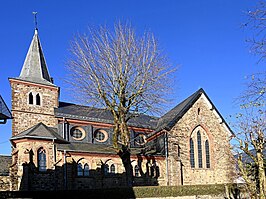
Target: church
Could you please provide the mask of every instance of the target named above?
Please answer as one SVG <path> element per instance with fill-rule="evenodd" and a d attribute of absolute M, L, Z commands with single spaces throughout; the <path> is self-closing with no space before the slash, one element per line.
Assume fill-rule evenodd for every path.
<path fill-rule="evenodd" d="M 10 140 L 12 147 L 12 161 L 9 166 L 9 172 L 8 176 L 9 186 L 8 190 L 83 190 L 97 188 L 108 188 L 126 186 L 125 171 L 121 160 L 113 148 L 112 140 L 113 122 L 111 113 L 107 110 L 59 101 L 60 89 L 54 82 L 49 73 L 41 45 L 37 29 L 36 28 L 19 76 L 14 78 L 9 78 L 12 92 L 12 136 Z M 230 128 L 203 89 L 199 89 L 161 117 L 156 117 L 143 114 L 129 120 L 130 136 L 131 162 L 133 170 L 133 186 L 173 186 L 205 184 L 217 184 L 230 183 L 232 179 L 232 169 L 230 147 L 230 138 L 233 134 Z"/>

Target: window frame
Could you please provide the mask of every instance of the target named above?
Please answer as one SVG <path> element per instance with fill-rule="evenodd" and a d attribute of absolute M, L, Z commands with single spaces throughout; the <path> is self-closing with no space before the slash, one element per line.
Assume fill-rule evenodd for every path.
<path fill-rule="evenodd" d="M 206 158 L 205 156 L 206 160 L 206 168 L 209 169 L 211 168 L 210 153 L 210 147 L 209 142 L 207 139 L 205 142 L 205 154 Z"/>
<path fill-rule="evenodd" d="M 94 139 L 98 142 L 103 143 L 107 141 L 109 136 L 108 135 L 107 131 L 103 129 L 98 129 L 94 131 Z M 98 139 L 97 136 L 98 133 L 102 133 L 100 134 L 104 135 L 103 139 Z"/>
<path fill-rule="evenodd" d="M 39 106 L 41 106 L 41 97 L 39 93 L 38 92 L 35 96 L 36 101 L 36 105 Z"/>
<path fill-rule="evenodd" d="M 195 148 L 194 145 L 194 141 L 192 137 L 190 139 L 190 164 L 191 168 L 195 168 L 195 150 L 194 152 Z"/>
<path fill-rule="evenodd" d="M 197 133 L 197 140 L 198 154 L 198 168 L 201 168 L 199 169 L 203 168 L 203 164 L 202 149 L 202 143 L 201 134 L 199 130 Z"/>
<path fill-rule="evenodd" d="M 76 127 L 72 127 L 70 131 L 70 136 L 75 140 L 79 141 L 83 140 L 86 136 L 86 134 L 85 130 L 81 127 L 75 126 Z M 78 138 L 74 136 L 74 132 L 75 130 L 79 130 L 81 132 L 82 136 L 79 138 Z"/>
<path fill-rule="evenodd" d="M 37 161 L 38 167 L 38 171 L 41 172 L 46 172 L 47 170 L 47 159 L 46 150 L 42 147 L 41 147 L 37 150 L 38 158 L 37 156 L 38 163 Z"/>
<path fill-rule="evenodd" d="M 77 166 L 77 176 L 80 177 L 84 176 L 83 167 L 84 166 L 80 163 L 78 163 Z"/>
<path fill-rule="evenodd" d="M 28 104 L 30 105 L 34 105 L 34 97 L 32 92 L 31 91 L 28 95 Z"/>
<path fill-rule="evenodd" d="M 87 177 L 90 176 L 90 169 L 88 168 L 90 168 L 88 163 L 87 162 L 84 166 L 83 171 L 83 176 Z"/>

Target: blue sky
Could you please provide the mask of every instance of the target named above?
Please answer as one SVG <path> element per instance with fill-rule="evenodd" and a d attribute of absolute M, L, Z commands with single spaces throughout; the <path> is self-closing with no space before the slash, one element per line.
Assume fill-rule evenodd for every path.
<path fill-rule="evenodd" d="M 66 91 L 66 86 L 63 80 L 66 74 L 65 65 L 68 55 L 69 42 L 77 32 L 84 33 L 89 25 L 111 25 L 118 20 L 129 20 L 138 32 L 149 30 L 154 33 L 171 62 L 175 65 L 179 65 L 179 69 L 173 77 L 177 79 L 174 88 L 176 94 L 172 96 L 173 102 L 169 105 L 169 109 L 202 87 L 225 118 L 229 115 L 236 113 L 238 109 L 234 102 L 234 100 L 244 88 L 245 76 L 255 72 L 265 70 L 263 63 L 257 64 L 258 58 L 249 53 L 248 45 L 244 41 L 253 34 L 240 27 L 247 19 L 244 12 L 254 8 L 256 1 L 252 0 L 173 0 L 119 0 L 107 1 L 99 0 L 95 1 L 81 0 L 59 0 L 55 1 L 49 0 L 29 0 L 25 1 L 17 0 L 1 1 L 0 14 L 0 93 L 11 109 L 11 92 L 8 77 L 18 77 L 34 32 L 33 11 L 38 11 L 38 22 L 39 34 L 50 74 L 55 79 L 55 84 L 61 87 L 61 101 L 73 101 Z M 5 125 L 0 125 L 0 154 L 10 154 L 11 148 L 9 141 L 11 134 L 11 120 Z"/>

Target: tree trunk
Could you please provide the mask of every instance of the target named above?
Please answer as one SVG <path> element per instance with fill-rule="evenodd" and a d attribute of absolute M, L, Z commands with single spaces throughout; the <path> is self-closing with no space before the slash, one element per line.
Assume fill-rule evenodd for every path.
<path fill-rule="evenodd" d="M 119 155 L 122 161 L 123 165 L 125 169 L 126 179 L 126 184 L 128 187 L 132 187 L 133 185 L 133 171 L 131 163 L 131 159 L 130 157 L 131 155 L 130 150 L 127 146 L 123 145 L 121 150 L 119 151 Z"/>
<path fill-rule="evenodd" d="M 263 156 L 262 152 L 257 152 L 258 168 L 258 175 L 259 195 L 259 199 L 264 199 L 265 197 L 265 189 L 264 191 L 265 183 L 265 176 L 264 165 Z"/>

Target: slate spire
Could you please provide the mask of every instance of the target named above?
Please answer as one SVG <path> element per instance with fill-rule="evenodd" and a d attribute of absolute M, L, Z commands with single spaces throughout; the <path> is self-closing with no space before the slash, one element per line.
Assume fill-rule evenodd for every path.
<path fill-rule="evenodd" d="M 46 63 L 42 49 L 40 41 L 38 34 L 38 30 L 36 27 L 34 35 L 32 40 L 27 54 L 20 74 L 19 79 L 20 79 L 36 83 L 44 84 L 53 85 L 53 82 L 51 77 L 50 77 Z"/>

